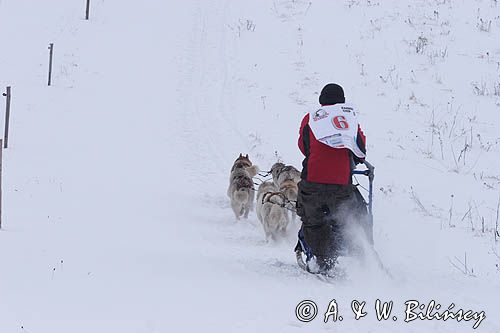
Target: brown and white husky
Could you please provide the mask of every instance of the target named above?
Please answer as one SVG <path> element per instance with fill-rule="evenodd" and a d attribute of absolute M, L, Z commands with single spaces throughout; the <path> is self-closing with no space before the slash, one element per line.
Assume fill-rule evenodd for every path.
<path fill-rule="evenodd" d="M 248 154 L 244 156 L 240 153 L 239 157 L 235 161 L 231 169 L 228 189 L 227 194 L 231 202 L 231 207 L 238 221 L 243 215 L 246 219 L 248 217 L 249 211 L 253 209 L 255 195 L 254 184 L 252 179 L 259 171 L 257 166 L 253 165 L 248 156 Z"/>
<path fill-rule="evenodd" d="M 288 215 L 285 206 L 285 199 L 283 193 L 280 193 L 272 181 L 267 181 L 260 184 L 257 194 L 256 214 L 264 229 L 266 240 L 272 239 L 276 240 L 278 236 L 284 236 L 289 222 Z"/>
<path fill-rule="evenodd" d="M 301 173 L 295 167 L 278 162 L 271 167 L 271 172 L 273 179 L 273 181 L 279 192 L 283 193 L 287 200 L 287 208 L 292 211 L 292 219 L 294 222 L 296 218 L 295 205 L 298 194 L 298 187 L 297 185 L 301 178 Z"/>

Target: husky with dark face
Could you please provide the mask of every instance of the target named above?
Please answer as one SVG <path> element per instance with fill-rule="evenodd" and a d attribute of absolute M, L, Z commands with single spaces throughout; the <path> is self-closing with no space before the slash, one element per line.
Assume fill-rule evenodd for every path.
<path fill-rule="evenodd" d="M 294 203 L 297 201 L 298 189 L 297 185 L 301 178 L 301 173 L 294 167 L 290 165 L 286 165 L 280 162 L 276 162 L 271 168 L 271 172 L 273 179 L 273 181 L 279 192 L 282 192 L 287 200 L 287 208 L 292 211 L 292 219 L 294 222 L 296 218 L 295 207 Z"/>
<path fill-rule="evenodd" d="M 227 194 L 230 199 L 232 208 L 236 218 L 239 220 L 241 216 L 248 217 L 249 211 L 253 209 L 253 204 L 255 196 L 254 184 L 252 179 L 259 171 L 257 166 L 254 166 L 248 157 L 248 154 L 244 156 L 240 153 L 239 157 L 235 161 L 231 169 L 229 183 L 229 187 L 227 191 Z"/>

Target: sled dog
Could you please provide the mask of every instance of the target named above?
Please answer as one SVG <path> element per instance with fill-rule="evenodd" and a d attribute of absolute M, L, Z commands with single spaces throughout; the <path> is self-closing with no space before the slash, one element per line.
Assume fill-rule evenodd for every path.
<path fill-rule="evenodd" d="M 253 209 L 253 204 L 255 196 L 252 177 L 254 177 L 259 171 L 257 166 L 253 165 L 247 155 L 243 155 L 240 153 L 239 157 L 235 161 L 231 169 L 228 189 L 227 194 L 230 199 L 232 209 L 238 221 L 243 215 L 246 219 L 248 217 L 249 211 Z"/>
<path fill-rule="evenodd" d="M 267 242 L 270 238 L 274 240 L 279 236 L 284 236 L 289 222 L 288 215 L 285 206 L 284 194 L 278 191 L 278 190 L 272 181 L 268 181 L 261 183 L 258 189 L 257 196 L 256 212 L 259 220 L 262 223 Z"/>
<path fill-rule="evenodd" d="M 295 205 L 297 199 L 298 191 L 298 187 L 297 185 L 301 178 L 301 174 L 295 167 L 278 162 L 271 167 L 271 172 L 274 184 L 278 189 L 278 191 L 282 192 L 287 200 L 287 208 L 292 211 L 292 219 L 294 222 L 296 218 Z"/>

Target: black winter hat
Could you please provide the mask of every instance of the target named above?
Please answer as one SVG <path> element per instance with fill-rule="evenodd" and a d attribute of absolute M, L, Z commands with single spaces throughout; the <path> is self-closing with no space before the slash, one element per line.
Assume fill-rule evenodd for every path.
<path fill-rule="evenodd" d="M 330 83 L 325 86 L 322 90 L 319 99 L 319 103 L 322 105 L 332 105 L 338 103 L 345 103 L 345 100 L 343 88 L 339 85 L 332 83 Z"/>

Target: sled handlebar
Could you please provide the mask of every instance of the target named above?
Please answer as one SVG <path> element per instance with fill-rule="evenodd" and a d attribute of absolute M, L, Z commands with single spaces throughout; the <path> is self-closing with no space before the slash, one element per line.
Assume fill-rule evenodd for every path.
<path fill-rule="evenodd" d="M 368 176 L 371 181 L 373 180 L 374 176 L 374 171 L 375 167 L 372 164 L 365 160 L 365 161 L 361 162 L 368 168 L 365 170 L 355 170 L 351 173 L 354 175 L 356 174 Z"/>

